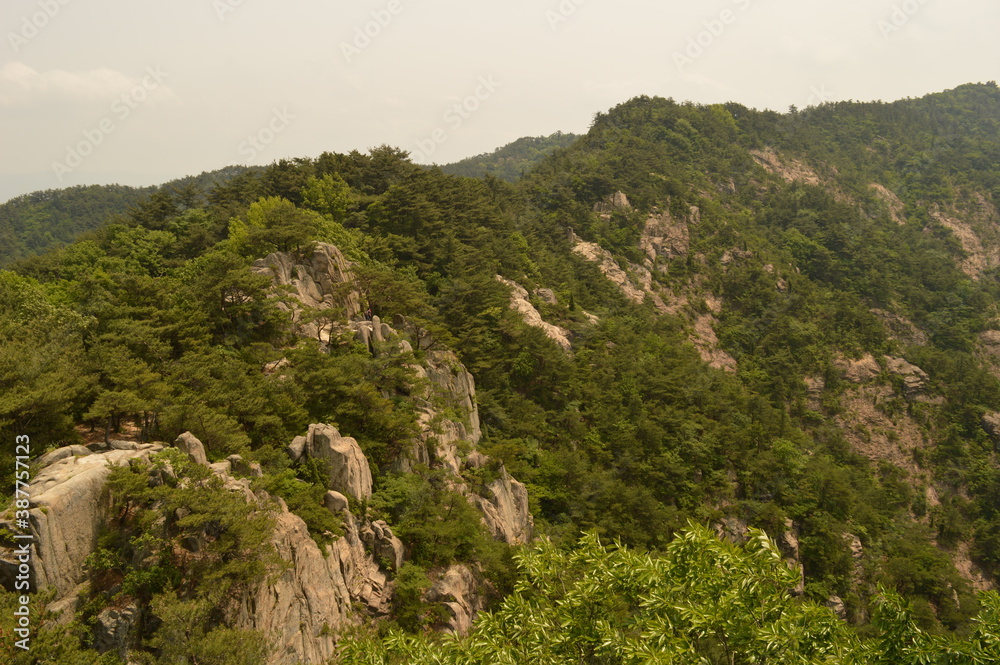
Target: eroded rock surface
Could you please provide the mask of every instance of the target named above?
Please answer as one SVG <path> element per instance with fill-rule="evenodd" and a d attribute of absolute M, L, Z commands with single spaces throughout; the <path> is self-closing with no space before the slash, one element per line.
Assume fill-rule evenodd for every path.
<path fill-rule="evenodd" d="M 351 265 L 336 246 L 326 243 L 317 243 L 310 255 L 300 256 L 290 252 L 276 252 L 254 262 L 252 269 L 253 273 L 271 278 L 275 286 L 291 288 L 293 297 L 306 308 L 317 310 L 331 310 L 344 318 L 353 318 L 362 311 L 360 297 L 354 287 L 355 279 Z M 322 321 L 300 322 L 299 327 L 303 335 L 328 341 L 330 330 Z"/>
<path fill-rule="evenodd" d="M 544 321 L 541 315 L 529 299 L 528 291 L 514 281 L 506 279 L 500 275 L 496 275 L 497 280 L 511 289 L 510 308 L 519 313 L 526 324 L 539 329 L 565 351 L 569 353 L 572 349 L 570 338 L 571 333 L 565 329 Z"/>
<path fill-rule="evenodd" d="M 484 595 L 481 591 L 481 583 L 467 566 L 457 564 L 448 568 L 427 592 L 424 598 L 426 602 L 443 604 L 448 611 L 449 618 L 445 625 L 447 631 L 463 636 L 469 632 L 476 617 L 485 607 Z"/>
<path fill-rule="evenodd" d="M 29 517 L 32 536 L 33 589 L 55 588 L 58 598 L 71 594 L 84 577 L 83 565 L 86 558 L 95 548 L 102 528 L 109 518 L 110 498 L 106 485 L 112 465 L 125 465 L 135 459 L 149 460 L 151 454 L 162 449 L 163 444 L 139 444 L 136 450 L 119 450 L 79 455 L 79 447 L 70 447 L 69 454 L 59 450 L 47 456 L 48 460 L 57 460 L 37 469 L 31 484 L 31 505 Z M 0 566 L 6 574 L 10 572 L 9 564 L 13 562 L 12 552 L 0 549 L 0 558 L 7 563 Z"/>
<path fill-rule="evenodd" d="M 325 424 L 312 424 L 309 428 L 305 443 L 304 452 L 309 458 L 321 460 L 326 463 L 329 477 L 329 489 L 350 495 L 359 499 L 366 499 L 372 495 L 372 476 L 366 457 L 355 439 L 342 436 L 336 428 Z"/>
<path fill-rule="evenodd" d="M 512 545 L 529 543 L 534 533 L 534 522 L 528 508 L 528 497 L 526 487 L 511 476 L 501 466 L 500 476 L 487 485 L 483 496 L 475 495 L 471 499 L 483 513 L 485 523 L 496 538 Z"/>
<path fill-rule="evenodd" d="M 178 436 L 173 445 L 186 454 L 193 462 L 204 466 L 208 466 L 208 460 L 204 446 L 201 441 L 194 436 L 191 432 L 185 432 Z"/>

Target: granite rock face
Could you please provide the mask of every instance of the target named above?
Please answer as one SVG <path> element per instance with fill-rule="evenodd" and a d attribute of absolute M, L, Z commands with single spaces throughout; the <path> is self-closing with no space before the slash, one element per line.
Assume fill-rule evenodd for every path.
<path fill-rule="evenodd" d="M 534 534 L 534 523 L 528 507 L 528 494 L 525 486 L 508 474 L 501 465 L 500 476 L 487 486 L 483 496 L 473 495 L 470 500 L 483 512 L 484 521 L 495 538 L 512 545 L 529 543 Z"/>
<path fill-rule="evenodd" d="M 362 311 L 360 297 L 354 288 L 355 280 L 350 264 L 337 246 L 326 243 L 316 243 L 311 255 L 299 256 L 289 252 L 276 252 L 254 262 L 252 269 L 253 273 L 271 278 L 276 287 L 291 287 L 293 296 L 301 305 L 291 307 L 299 322 L 299 329 L 302 334 L 327 342 L 332 328 L 319 320 L 303 323 L 299 315 L 302 308 L 317 310 L 329 310 L 338 318 L 353 318 Z"/>
<path fill-rule="evenodd" d="M 326 463 L 329 477 L 329 489 L 361 499 L 369 498 L 372 493 L 372 480 L 371 471 L 366 457 L 355 439 L 342 436 L 336 428 L 325 424 L 314 424 L 309 426 L 304 452 L 309 458 L 321 460 Z"/>
<path fill-rule="evenodd" d="M 54 451 L 40 460 L 30 486 L 31 506 L 29 513 L 30 528 L 34 539 L 32 544 L 33 588 L 39 590 L 54 588 L 58 599 L 70 594 L 84 578 L 84 560 L 96 547 L 101 529 L 109 517 L 110 498 L 106 485 L 112 465 L 126 465 L 134 459 L 149 461 L 150 455 L 162 449 L 163 444 L 138 444 L 136 450 L 117 450 L 81 455 L 79 445 Z M 16 563 L 11 551 L 0 550 L 0 578 L 7 587 L 11 565 Z"/>
<path fill-rule="evenodd" d="M 572 351 L 572 346 L 569 338 L 571 334 L 568 330 L 544 321 L 541 315 L 533 304 L 529 300 L 529 294 L 522 286 L 497 274 L 495 279 L 511 289 L 510 308 L 518 313 L 522 318 L 526 325 L 540 329 L 550 339 L 567 352 Z"/>
<path fill-rule="evenodd" d="M 469 632 L 476 617 L 485 607 L 484 595 L 481 591 L 482 584 L 467 566 L 456 564 L 448 568 L 426 593 L 424 598 L 425 602 L 442 603 L 449 613 L 449 618 L 445 623 L 445 629 L 457 635 L 464 635 Z"/>

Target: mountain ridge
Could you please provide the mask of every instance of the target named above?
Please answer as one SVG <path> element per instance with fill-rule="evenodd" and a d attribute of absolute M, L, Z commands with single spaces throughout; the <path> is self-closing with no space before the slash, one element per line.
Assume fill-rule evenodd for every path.
<path fill-rule="evenodd" d="M 996 616 L 994 591 L 1000 571 L 1000 342 L 1000 215 L 1000 90 L 990 82 L 893 103 L 834 103 L 782 115 L 731 104 L 698 105 L 640 96 L 597 115 L 588 134 L 547 155 L 519 181 L 462 178 L 414 165 L 396 148 L 287 161 L 229 180 L 192 205 L 167 190 L 79 242 L 0 273 L 2 382 L 25 399 L 1 403 L 0 427 L 54 448 L 91 439 L 172 441 L 188 432 L 199 440 L 212 470 L 184 470 L 208 488 L 247 459 L 259 465 L 244 489 L 280 497 L 318 548 L 350 545 L 378 571 L 380 596 L 333 627 L 310 615 L 307 645 L 246 657 L 252 662 L 291 662 L 334 638 L 389 657 L 431 657 L 442 644 L 364 631 L 341 635 L 354 620 L 424 635 L 446 627 L 465 632 L 484 608 L 513 621 L 529 579 L 546 589 L 538 615 L 567 627 L 577 649 L 598 629 L 622 647 L 634 626 L 663 619 L 630 596 L 629 580 L 600 567 L 608 556 L 655 578 L 685 559 L 751 561 L 785 571 L 769 599 L 780 615 L 831 627 L 818 649 L 878 649 L 866 639 L 896 625 L 912 648 L 934 650 L 938 634 L 964 639 Z M 214 591 L 224 578 L 253 589 L 265 560 L 237 554 L 224 534 L 265 543 L 266 533 L 170 512 L 196 500 L 177 476 L 140 505 L 145 517 L 130 523 L 127 487 L 153 487 L 161 471 L 137 467 L 115 475 L 111 493 L 125 526 L 105 533 L 100 555 L 77 575 L 90 583 L 74 626 L 109 625 L 111 647 L 81 626 L 80 652 L 116 650 L 154 659 L 205 653 L 228 631 L 264 626 L 223 620 L 236 609 Z M 302 437 L 325 423 L 344 459 L 367 460 L 371 487 L 334 485 L 334 467 L 313 464 Z M 600 625 L 561 612 L 597 579 L 605 589 Z M 188 612 L 216 618 L 197 639 L 170 645 L 162 628 Z M 762 572 L 747 563 L 748 578 L 685 577 L 698 594 L 712 584 L 751 589 Z M 544 543 L 516 557 L 506 534 L 527 532 L 528 517 Z M 483 631 L 453 648 L 474 650 L 504 630 L 486 616 Z M 108 613 L 124 602 L 141 618 L 126 625 Z M 707 659 L 718 656 L 716 641 L 686 645 Z M 211 496 L 235 516 L 249 509 L 219 493 Z M 317 248 L 334 248 L 343 260 L 307 260 Z M 244 634 L 248 650 L 269 634 Z M 510 528 L 491 528 L 491 507 Z M 622 544 L 611 555 L 594 538 Z"/>

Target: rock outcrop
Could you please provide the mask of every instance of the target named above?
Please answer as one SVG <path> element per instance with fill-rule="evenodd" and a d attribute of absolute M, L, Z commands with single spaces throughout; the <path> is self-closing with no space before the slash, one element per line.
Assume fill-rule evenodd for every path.
<path fill-rule="evenodd" d="M 276 287 L 291 287 L 293 296 L 303 307 L 315 310 L 332 310 L 338 318 L 351 319 L 362 311 L 360 297 L 355 288 L 355 278 L 350 264 L 336 246 L 326 243 L 317 243 L 309 256 L 298 256 L 289 252 L 276 252 L 254 262 L 252 269 L 255 274 L 270 277 Z M 296 316 L 301 334 L 329 342 L 330 328 L 319 321 L 300 321 L 299 314 L 300 307 L 292 306 L 292 311 Z"/>
<path fill-rule="evenodd" d="M 568 330 L 544 321 L 541 315 L 529 299 L 528 291 L 514 281 L 506 279 L 500 275 L 496 275 L 495 279 L 511 289 L 510 308 L 519 313 L 527 325 L 542 330 L 544 334 L 558 345 L 566 352 L 572 352 L 572 346 L 569 338 L 571 334 Z"/>
<path fill-rule="evenodd" d="M 471 497 L 472 502 L 479 507 L 483 514 L 485 523 L 495 538 L 512 545 L 529 543 L 534 533 L 534 522 L 528 508 L 528 497 L 526 487 L 514 478 L 501 466 L 500 476 L 487 485 L 482 494 Z"/>
<path fill-rule="evenodd" d="M 693 335 L 691 340 L 703 361 L 713 368 L 733 373 L 738 370 L 738 363 L 734 358 L 722 349 L 713 325 L 719 322 L 713 314 L 704 314 L 695 319 L 693 326 Z"/>
<path fill-rule="evenodd" d="M 651 270 L 655 267 L 661 270 L 667 270 L 667 263 L 672 259 L 686 256 L 690 249 L 689 229 L 687 223 L 674 220 L 668 211 L 653 213 L 646 221 L 643 234 L 640 240 L 640 247 L 646 256 L 646 267 Z"/>
<path fill-rule="evenodd" d="M 476 617 L 485 607 L 484 595 L 481 590 L 482 584 L 468 567 L 458 564 L 448 568 L 426 593 L 424 597 L 425 602 L 443 604 L 450 616 L 443 627 L 456 635 L 464 635 L 469 632 Z"/>
<path fill-rule="evenodd" d="M 140 610 L 138 604 L 133 601 L 119 607 L 112 607 L 104 609 L 97 615 L 94 627 L 94 648 L 101 653 L 114 651 L 125 661 L 127 651 L 137 645 L 139 640 L 138 627 L 140 616 Z"/>
<path fill-rule="evenodd" d="M 327 662 L 333 655 L 339 634 L 356 620 L 355 606 L 359 603 L 375 616 L 388 613 L 393 589 L 386 570 L 398 569 L 403 559 L 403 545 L 384 522 L 357 522 L 348 510 L 348 498 L 331 490 L 325 497 L 327 508 L 340 514 L 343 520 L 343 536 L 321 549 L 311 537 L 305 523 L 278 499 L 274 530 L 271 540 L 280 559 L 288 564 L 272 570 L 272 574 L 242 596 L 228 620 L 235 627 L 262 632 L 273 643 L 269 665 L 284 665 Z M 248 502 L 273 505 L 271 498 L 262 492 L 246 494 Z M 237 485 L 248 481 L 235 479 L 222 472 L 217 472 L 226 487 L 238 491 Z"/>
<path fill-rule="evenodd" d="M 276 518 L 276 527 L 272 541 L 280 557 L 290 564 L 278 577 L 262 583 L 245 597 L 237 614 L 232 620 L 237 627 L 260 631 L 273 642 L 270 665 L 281 665 L 301 662 L 316 663 L 326 662 L 334 654 L 336 630 L 346 623 L 350 612 L 351 597 L 339 557 L 325 557 L 309 534 L 305 522 L 285 509 Z"/>
<path fill-rule="evenodd" d="M 869 188 L 876 194 L 874 195 L 885 204 L 890 217 L 896 224 L 905 225 L 906 222 L 903 215 L 905 205 L 897 195 L 884 186 L 878 183 L 870 183 Z"/>
<path fill-rule="evenodd" d="M 314 424 L 309 427 L 308 433 L 305 438 L 304 453 L 308 458 L 320 460 L 326 463 L 329 480 L 329 489 L 361 499 L 370 498 L 372 491 L 372 480 L 371 471 L 367 460 L 356 440 L 350 437 L 343 437 L 336 428 L 325 424 Z"/>
<path fill-rule="evenodd" d="M 788 182 L 799 182 L 812 185 L 819 185 L 821 181 L 818 175 L 808 166 L 802 162 L 785 156 L 780 156 L 773 148 L 769 147 L 764 150 L 751 150 L 750 153 L 754 160 L 767 171 L 777 175 Z"/>
<path fill-rule="evenodd" d="M 96 547 L 101 528 L 109 520 L 110 498 L 106 485 L 112 465 L 124 465 L 135 459 L 149 460 L 151 454 L 162 449 L 163 444 L 140 444 L 137 450 L 116 450 L 100 453 L 79 454 L 79 447 L 71 447 L 68 454 L 62 449 L 46 456 L 49 461 L 57 460 L 37 469 L 31 484 L 32 501 L 29 516 L 31 532 L 34 537 L 32 545 L 33 576 L 32 587 L 38 591 L 54 587 L 58 599 L 70 594 L 84 578 L 83 562 Z M 6 579 L 16 567 L 11 552 L 0 549 L 0 578 L 6 586 L 12 587 L 13 579 Z"/>
<path fill-rule="evenodd" d="M 396 571 L 402 566 L 404 555 L 404 547 L 402 541 L 394 535 L 391 529 L 385 521 L 378 520 L 363 528 L 360 532 L 360 538 L 373 553 L 377 561 L 390 571 Z"/>
<path fill-rule="evenodd" d="M 835 360 L 834 363 L 841 371 L 843 378 L 852 383 L 856 384 L 860 384 L 868 382 L 875 378 L 882 372 L 882 368 L 871 354 L 867 354 L 859 359 L 840 358 Z"/>
<path fill-rule="evenodd" d="M 603 218 L 609 218 L 615 211 L 622 210 L 630 210 L 632 207 L 626 195 L 622 191 L 617 191 L 606 199 L 595 204 L 593 211 Z"/>
<path fill-rule="evenodd" d="M 920 368 L 910 363 L 903 359 L 889 356 L 885 356 L 886 366 L 889 373 L 903 380 L 903 384 L 904 396 L 912 398 L 923 394 L 927 387 L 930 377 Z"/>
<path fill-rule="evenodd" d="M 645 300 L 646 292 L 636 286 L 610 253 L 598 244 L 584 241 L 573 233 L 571 238 L 574 242 L 573 252 L 590 262 L 596 263 L 606 278 L 616 285 L 626 298 L 640 304 Z"/>

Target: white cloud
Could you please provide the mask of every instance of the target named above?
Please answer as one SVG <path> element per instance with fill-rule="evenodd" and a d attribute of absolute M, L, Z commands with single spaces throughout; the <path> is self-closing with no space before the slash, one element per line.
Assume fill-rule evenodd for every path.
<path fill-rule="evenodd" d="M 73 72 L 57 69 L 40 72 L 22 62 L 14 61 L 0 67 L 0 106 L 31 106 L 58 101 L 108 101 L 142 84 L 142 77 L 131 77 L 113 69 L 101 68 L 86 72 Z M 168 88 L 161 86 L 158 94 L 172 96 Z"/>

